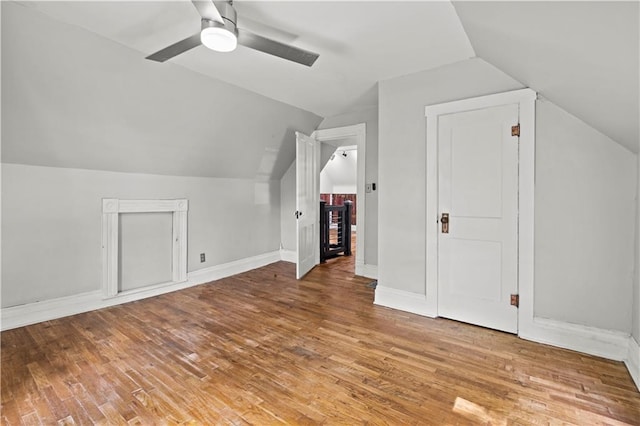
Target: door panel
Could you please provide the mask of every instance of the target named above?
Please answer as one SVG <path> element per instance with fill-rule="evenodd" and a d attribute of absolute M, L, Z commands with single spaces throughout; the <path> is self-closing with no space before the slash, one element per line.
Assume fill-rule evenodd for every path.
<path fill-rule="evenodd" d="M 449 213 L 448 233 L 440 232 L 438 242 L 438 313 L 442 316 L 513 333 L 517 333 L 517 308 L 510 305 L 510 296 L 517 293 L 517 204 L 518 172 L 518 137 L 511 137 L 511 126 L 518 124 L 518 105 L 510 105 L 441 116 L 438 123 L 439 141 L 439 213 Z"/>
<path fill-rule="evenodd" d="M 502 177 L 502 159 L 501 132 L 500 126 L 493 126 L 489 123 L 480 123 L 476 128 L 470 123 L 461 128 L 453 128 L 451 138 L 451 198 L 452 208 L 458 216 L 473 217 L 501 217 Z"/>
<path fill-rule="evenodd" d="M 500 301 L 499 287 L 493 284 L 501 281 L 501 270 L 493 266 L 501 264 L 502 248 L 500 242 L 488 241 L 455 239 L 450 242 L 451 256 L 451 264 L 456 265 L 465 265 L 465 268 L 452 268 L 450 275 L 451 294 L 456 297 L 469 297 L 477 299 Z M 473 282 L 472 286 L 467 284 Z"/>
<path fill-rule="evenodd" d="M 319 204 L 319 183 L 318 179 L 319 157 L 319 143 L 312 138 L 296 131 L 296 189 L 297 245 L 296 275 L 299 280 L 318 263 L 319 255 L 319 218 L 318 214 Z"/>

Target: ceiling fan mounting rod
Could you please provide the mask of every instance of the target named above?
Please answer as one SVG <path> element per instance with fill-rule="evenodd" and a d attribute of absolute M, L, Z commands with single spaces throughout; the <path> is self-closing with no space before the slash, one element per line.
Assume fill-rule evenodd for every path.
<path fill-rule="evenodd" d="M 223 24 L 217 21 L 204 18 L 201 19 L 201 29 L 210 28 L 224 28 L 236 35 L 238 34 L 236 24 L 233 22 L 223 17 L 225 22 Z"/>
<path fill-rule="evenodd" d="M 220 15 L 225 22 L 225 27 L 228 22 L 233 24 L 234 29 L 237 24 L 237 13 L 231 2 L 217 2 L 215 3 Z"/>

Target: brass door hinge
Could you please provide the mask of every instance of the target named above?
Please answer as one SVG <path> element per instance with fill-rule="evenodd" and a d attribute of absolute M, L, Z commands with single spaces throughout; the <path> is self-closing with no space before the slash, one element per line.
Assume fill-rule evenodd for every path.
<path fill-rule="evenodd" d="M 520 124 L 518 124 L 516 125 L 511 127 L 511 135 L 514 136 L 520 137 Z"/>
<path fill-rule="evenodd" d="M 510 298 L 510 303 L 512 306 L 519 307 L 519 295 L 517 294 L 512 294 Z"/>

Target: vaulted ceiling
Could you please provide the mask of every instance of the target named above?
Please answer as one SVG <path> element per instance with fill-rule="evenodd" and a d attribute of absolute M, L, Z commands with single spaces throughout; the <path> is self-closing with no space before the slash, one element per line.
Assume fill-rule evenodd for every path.
<path fill-rule="evenodd" d="M 640 13 L 639 2 L 591 1 L 539 1 L 533 2 L 504 1 L 500 2 L 454 2 L 455 8 L 477 55 L 543 96 L 636 153 L 640 138 L 640 114 L 639 29 Z"/>
<path fill-rule="evenodd" d="M 232 53 L 218 53 L 200 46 L 162 64 L 144 60 L 145 56 L 199 31 L 199 15 L 190 1 L 41 1 L 2 2 L 3 162 L 179 175 L 279 179 L 294 157 L 293 131 L 312 132 L 323 118 L 377 105 L 377 81 L 433 68 L 478 56 L 636 153 L 639 147 L 638 2 L 524 2 L 370 1 L 340 2 L 316 1 L 235 1 L 239 27 L 321 54 L 311 69 L 240 46 Z"/>
<path fill-rule="evenodd" d="M 277 1 L 234 1 L 238 15 L 238 27 L 319 53 L 320 57 L 311 69 L 241 46 L 231 53 L 219 53 L 200 46 L 169 60 L 174 64 L 241 87 L 325 117 L 377 104 L 376 83 L 381 80 L 427 69 L 475 56 L 452 5 L 448 2 L 377 2 Z M 200 16 L 190 0 L 177 1 L 23 2 L 27 6 L 67 23 L 78 26 L 138 51 L 141 58 L 200 31 Z M 157 69 L 165 64 L 154 64 Z"/>

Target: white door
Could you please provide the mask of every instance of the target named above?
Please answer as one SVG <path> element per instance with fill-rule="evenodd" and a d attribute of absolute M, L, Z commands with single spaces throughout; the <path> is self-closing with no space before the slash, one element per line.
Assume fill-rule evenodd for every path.
<path fill-rule="evenodd" d="M 518 136 L 512 136 L 512 127 L 518 123 L 518 104 L 509 105 L 440 116 L 438 121 L 439 183 L 438 296 L 438 315 L 511 333 L 517 333 L 517 308 L 510 303 L 510 295 L 517 294 L 518 236 Z M 442 223 L 443 214 L 449 214 L 448 224 Z"/>
<path fill-rule="evenodd" d="M 319 255 L 319 170 L 319 143 L 312 138 L 296 131 L 296 200 L 297 236 L 297 252 L 296 275 L 299 280 L 318 263 Z"/>

